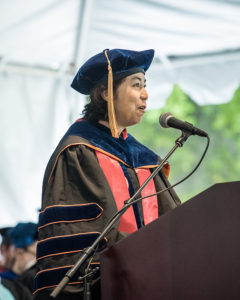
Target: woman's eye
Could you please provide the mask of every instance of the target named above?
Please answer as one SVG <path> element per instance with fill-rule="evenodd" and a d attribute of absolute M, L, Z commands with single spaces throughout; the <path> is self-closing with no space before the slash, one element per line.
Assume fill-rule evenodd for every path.
<path fill-rule="evenodd" d="M 140 87 L 140 83 L 138 82 L 133 85 L 136 87 Z"/>

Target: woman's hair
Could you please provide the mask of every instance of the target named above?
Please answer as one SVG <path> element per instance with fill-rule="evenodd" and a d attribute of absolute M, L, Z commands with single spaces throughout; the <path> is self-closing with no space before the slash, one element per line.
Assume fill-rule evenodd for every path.
<path fill-rule="evenodd" d="M 83 119 L 92 122 L 97 122 L 101 120 L 108 121 L 108 116 L 107 101 L 102 98 L 102 94 L 104 90 L 107 90 L 107 83 L 105 84 L 101 84 L 94 87 L 90 94 L 90 102 L 87 104 L 85 106 L 82 113 L 83 115 Z M 113 92 L 114 98 L 115 98 L 117 94 L 117 90 L 119 86 L 125 79 L 126 78 L 122 78 L 113 82 Z"/>

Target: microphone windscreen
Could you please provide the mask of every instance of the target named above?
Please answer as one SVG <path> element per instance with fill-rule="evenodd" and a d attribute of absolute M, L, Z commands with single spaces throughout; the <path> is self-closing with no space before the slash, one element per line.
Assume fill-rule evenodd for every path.
<path fill-rule="evenodd" d="M 164 112 L 166 113 L 162 113 L 159 118 L 159 122 L 161 126 L 165 128 L 169 127 L 167 123 L 167 119 L 168 121 L 169 117 L 173 117 L 173 115 L 169 112 Z"/>

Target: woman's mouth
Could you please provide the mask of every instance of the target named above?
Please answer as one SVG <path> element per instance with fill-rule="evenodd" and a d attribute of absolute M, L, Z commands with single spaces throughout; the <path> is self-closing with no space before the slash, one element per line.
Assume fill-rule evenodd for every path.
<path fill-rule="evenodd" d="M 146 106 L 144 105 L 140 106 L 139 105 L 138 109 L 140 112 L 145 113 L 146 110 Z"/>

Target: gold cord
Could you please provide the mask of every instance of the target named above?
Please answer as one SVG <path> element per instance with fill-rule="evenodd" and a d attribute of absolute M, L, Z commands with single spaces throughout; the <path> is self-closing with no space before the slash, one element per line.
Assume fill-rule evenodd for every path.
<path fill-rule="evenodd" d="M 104 52 L 108 62 L 108 113 L 109 125 L 111 132 L 112 136 L 116 138 L 119 138 L 119 134 L 118 134 L 116 118 L 115 113 L 113 97 L 113 77 L 111 64 L 107 54 L 107 50 L 104 51 L 106 52 Z"/>

